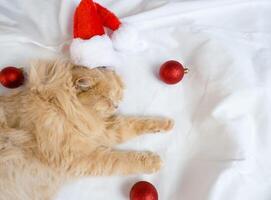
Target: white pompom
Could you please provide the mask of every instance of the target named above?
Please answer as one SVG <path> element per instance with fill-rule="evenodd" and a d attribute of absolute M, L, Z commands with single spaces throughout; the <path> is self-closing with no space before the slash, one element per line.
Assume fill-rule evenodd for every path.
<path fill-rule="evenodd" d="M 79 38 L 73 39 L 73 40 L 70 47 L 70 53 L 72 61 L 76 64 L 90 67 L 105 66 L 112 66 L 117 65 L 118 56 L 113 47 L 112 42 L 108 36 L 107 35 L 104 35 L 100 36 L 95 36 L 88 40 L 83 40 Z"/>
<path fill-rule="evenodd" d="M 116 31 L 115 30 L 111 36 L 111 38 L 113 43 L 113 47 L 118 51 L 134 51 L 132 52 L 142 51 L 146 49 L 147 47 L 146 43 L 144 42 L 140 39 L 140 35 L 138 31 L 134 26 L 126 24 L 121 24 L 121 25 Z"/>

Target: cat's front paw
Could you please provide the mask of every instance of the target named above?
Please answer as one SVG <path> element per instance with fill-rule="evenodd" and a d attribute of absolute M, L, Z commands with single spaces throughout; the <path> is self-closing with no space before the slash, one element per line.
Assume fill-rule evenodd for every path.
<path fill-rule="evenodd" d="M 162 161 L 159 155 L 156 154 L 151 152 L 147 152 L 143 153 L 144 155 L 144 159 L 141 161 L 143 161 L 144 171 L 146 173 L 154 173 L 160 170 L 160 169 L 162 165 Z"/>
<path fill-rule="evenodd" d="M 174 121 L 171 119 L 166 118 L 162 118 L 157 120 L 156 121 L 154 129 L 154 132 L 168 131 L 172 129 L 174 126 Z"/>

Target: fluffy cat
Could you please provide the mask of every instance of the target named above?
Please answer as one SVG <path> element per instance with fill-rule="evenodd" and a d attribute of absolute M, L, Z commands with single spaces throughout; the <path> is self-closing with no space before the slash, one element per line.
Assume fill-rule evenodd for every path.
<path fill-rule="evenodd" d="M 41 61 L 30 67 L 27 82 L 21 91 L 5 96 L 0 96 L 0 200 L 51 200 L 59 188 L 64 182 L 84 176 L 115 175 L 113 174 L 124 175 L 139 173 L 152 173 L 160 169 L 161 161 L 159 156 L 151 152 L 142 152 L 114 150 L 114 146 L 145 133 L 153 133 L 170 130 L 173 126 L 172 120 L 165 118 L 128 117 L 114 114 L 123 95 L 123 82 L 115 72 L 104 67 L 90 69 L 82 66 L 78 66 L 66 61 Z"/>

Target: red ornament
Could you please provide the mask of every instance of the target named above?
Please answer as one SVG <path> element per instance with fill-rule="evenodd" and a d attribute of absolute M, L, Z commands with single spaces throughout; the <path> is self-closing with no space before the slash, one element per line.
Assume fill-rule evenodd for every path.
<path fill-rule="evenodd" d="M 24 81 L 24 77 L 23 72 L 21 69 L 14 67 L 10 66 L 1 70 L 0 75 L 0 83 L 4 86 L 8 88 L 16 88 L 22 85 Z"/>
<path fill-rule="evenodd" d="M 130 192 L 130 200 L 158 200 L 158 193 L 156 189 L 151 183 L 144 181 L 139 181 L 141 182 L 137 182 L 132 188 Z"/>
<path fill-rule="evenodd" d="M 182 80 L 184 75 L 184 74 L 188 72 L 188 69 L 183 67 L 184 66 L 180 63 L 176 61 L 172 60 L 165 62 L 161 67 L 159 73 L 160 79 L 164 81 L 165 83 L 170 84 L 175 84 Z"/>

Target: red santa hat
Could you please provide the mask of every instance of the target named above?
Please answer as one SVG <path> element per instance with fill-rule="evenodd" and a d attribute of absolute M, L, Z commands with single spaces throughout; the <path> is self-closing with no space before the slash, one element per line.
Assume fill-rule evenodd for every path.
<path fill-rule="evenodd" d="M 76 9 L 74 16 L 74 38 L 79 38 L 87 40 L 97 35 L 101 35 L 105 34 L 104 28 L 102 27 L 106 27 L 109 28 L 114 31 L 118 29 L 121 23 L 117 16 L 115 15 L 110 11 L 99 4 L 95 3 L 91 0 L 82 0 L 79 5 Z"/>
<path fill-rule="evenodd" d="M 129 48 L 134 48 L 134 44 L 130 43 L 138 43 L 137 34 L 131 25 L 122 24 L 116 15 L 110 11 L 99 4 L 94 2 L 91 0 L 82 0 L 77 8 L 76 8 L 74 16 L 74 28 L 73 32 L 74 38 L 71 44 L 70 49 L 71 58 L 74 63 L 82 65 L 91 67 L 104 66 L 110 66 L 115 65 L 118 61 L 118 51 L 125 50 L 129 50 Z M 113 32 L 110 38 L 105 32 L 104 27 L 111 29 Z"/>

